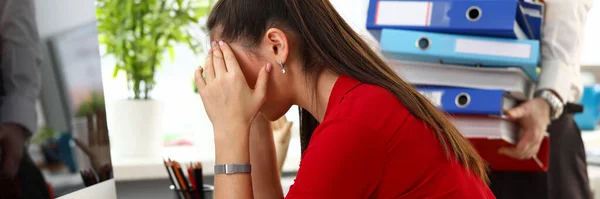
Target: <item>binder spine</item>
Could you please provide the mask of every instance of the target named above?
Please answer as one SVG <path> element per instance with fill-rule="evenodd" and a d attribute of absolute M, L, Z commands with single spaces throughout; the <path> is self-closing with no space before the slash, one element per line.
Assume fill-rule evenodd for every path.
<path fill-rule="evenodd" d="M 411 61 L 433 62 L 482 67 L 520 67 L 533 81 L 537 81 L 537 73 L 536 68 L 539 62 L 539 41 L 529 40 L 523 40 L 483 37 L 446 34 L 406 30 L 383 29 L 381 35 L 381 49 L 385 55 L 395 59 Z"/>
<path fill-rule="evenodd" d="M 502 111 L 504 100 L 504 91 L 496 90 L 485 90 L 462 88 L 429 87 L 417 87 L 417 90 L 433 104 L 440 109 L 450 114 L 471 115 L 502 115 L 503 109 Z"/>
<path fill-rule="evenodd" d="M 517 2 L 500 0 L 484 1 L 464 1 L 442 0 L 429 1 L 415 0 L 370 0 L 367 21 L 367 29 L 372 30 L 379 30 L 385 28 L 415 30 L 473 35 L 477 35 L 512 38 L 518 38 L 518 30 L 515 29 L 514 23 L 518 6 Z"/>

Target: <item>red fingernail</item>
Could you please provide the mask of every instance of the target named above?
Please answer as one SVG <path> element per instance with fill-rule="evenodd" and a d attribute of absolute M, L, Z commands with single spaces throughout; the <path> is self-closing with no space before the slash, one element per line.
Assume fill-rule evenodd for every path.
<path fill-rule="evenodd" d="M 223 41 L 219 41 L 219 45 L 222 46 L 224 45 L 224 42 Z"/>
<path fill-rule="evenodd" d="M 212 49 L 211 47 L 208 51 L 209 54 L 212 53 Z"/>
<path fill-rule="evenodd" d="M 272 68 L 272 66 L 269 62 L 266 66 L 266 70 L 267 72 L 271 72 Z"/>
<path fill-rule="evenodd" d="M 214 48 L 215 47 L 217 43 L 214 41 L 212 43 L 211 41 L 211 46 Z"/>

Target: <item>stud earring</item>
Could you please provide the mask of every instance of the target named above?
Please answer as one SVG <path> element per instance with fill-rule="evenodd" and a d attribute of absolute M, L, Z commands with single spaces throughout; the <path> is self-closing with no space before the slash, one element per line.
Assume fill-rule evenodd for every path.
<path fill-rule="evenodd" d="M 285 74 L 286 72 L 285 66 L 280 59 L 279 64 L 282 68 L 282 73 Z"/>

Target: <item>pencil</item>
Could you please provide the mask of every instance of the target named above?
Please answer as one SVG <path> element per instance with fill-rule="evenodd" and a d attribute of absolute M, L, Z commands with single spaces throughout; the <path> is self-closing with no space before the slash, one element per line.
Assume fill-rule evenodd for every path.
<path fill-rule="evenodd" d="M 192 165 L 190 164 L 188 167 L 187 171 L 188 175 L 188 178 L 192 187 L 193 190 L 197 190 L 197 188 L 194 179 L 193 181 L 194 177 L 193 170 L 194 169 Z"/>
<path fill-rule="evenodd" d="M 164 160 L 165 166 L 171 182 L 175 189 L 174 191 L 175 191 L 179 199 L 180 198 L 185 198 L 185 196 L 179 191 L 181 190 L 177 182 L 176 183 L 175 175 L 174 171 L 172 167 L 172 163 L 170 159 L 168 161 Z"/>
<path fill-rule="evenodd" d="M 174 162 L 174 168 L 175 174 L 180 184 L 181 189 L 185 194 L 185 198 L 190 198 L 190 195 L 188 191 L 188 185 L 186 181 L 185 177 L 181 168 L 178 162 Z"/>
<path fill-rule="evenodd" d="M 196 190 L 198 194 L 199 199 L 204 199 L 203 179 L 202 166 L 202 164 L 201 163 L 197 163 L 194 168 L 193 177 L 194 175 L 193 181 L 194 181 L 196 186 Z"/>

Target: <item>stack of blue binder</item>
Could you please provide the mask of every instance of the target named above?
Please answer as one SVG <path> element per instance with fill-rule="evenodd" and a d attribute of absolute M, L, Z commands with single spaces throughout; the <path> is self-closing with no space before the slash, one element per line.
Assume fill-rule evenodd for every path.
<path fill-rule="evenodd" d="M 498 147 L 517 144 L 519 128 L 505 117 L 504 111 L 531 97 L 538 78 L 538 66 L 540 62 L 540 35 L 544 12 L 544 4 L 532 0 L 370 0 L 367 23 L 367 28 L 380 43 L 382 52 L 397 73 L 412 84 L 437 107 L 450 114 L 455 125 L 476 147 L 480 153 L 488 162 L 493 170 L 546 170 L 545 161 L 539 159 L 548 159 L 543 148 L 535 161 L 516 163 L 512 160 L 495 155 Z"/>

